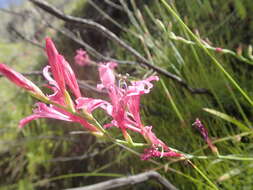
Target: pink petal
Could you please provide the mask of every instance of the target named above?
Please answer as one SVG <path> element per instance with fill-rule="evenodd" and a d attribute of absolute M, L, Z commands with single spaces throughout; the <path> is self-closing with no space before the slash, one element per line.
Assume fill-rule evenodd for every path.
<path fill-rule="evenodd" d="M 156 137 L 156 136 L 152 131 L 152 126 L 147 126 L 143 128 L 142 129 L 142 134 L 146 140 L 150 142 L 153 145 L 151 146 L 157 147 L 161 147 L 165 150 L 170 150 L 168 146 L 166 144 Z"/>
<path fill-rule="evenodd" d="M 52 118 L 60 120 L 71 121 L 71 117 L 67 115 L 66 115 L 58 110 L 57 111 L 54 107 L 50 106 L 52 107 L 46 105 L 46 104 L 39 102 L 40 103 L 36 103 L 37 108 L 33 110 L 34 114 L 40 115 L 42 117 L 48 118 Z"/>
<path fill-rule="evenodd" d="M 90 113 L 94 110 L 100 107 L 101 108 L 105 110 L 109 113 L 110 113 L 112 108 L 111 109 L 111 105 L 107 102 L 103 100 L 99 99 L 97 99 L 81 97 L 76 100 L 77 107 L 76 105 L 77 110 L 78 109 L 83 109 L 87 110 L 88 113 Z"/>
<path fill-rule="evenodd" d="M 145 94 L 149 93 L 151 88 L 153 87 L 153 84 L 150 82 L 154 80 L 157 81 L 160 79 L 156 76 L 151 76 L 146 79 L 141 81 L 137 81 L 131 82 L 132 84 L 132 86 L 129 86 L 128 89 L 128 93 L 127 95 L 129 96 Z"/>
<path fill-rule="evenodd" d="M 19 125 L 19 126 L 17 127 L 22 128 L 31 121 L 34 120 L 39 119 L 37 118 L 41 118 L 39 115 L 35 114 L 29 116 L 24 118 L 25 119 L 20 120 Z"/>
<path fill-rule="evenodd" d="M 59 59 L 59 54 L 53 42 L 50 38 L 46 38 L 46 50 L 49 62 L 49 64 L 51 67 L 52 73 L 54 78 L 62 92 L 63 94 L 66 89 L 65 88 L 64 73 L 64 69 L 60 57 Z"/>
<path fill-rule="evenodd" d="M 49 83 L 51 85 L 59 89 L 60 89 L 57 83 L 50 75 L 49 70 L 51 67 L 48 65 L 44 67 L 43 71 L 43 75 Z"/>
<path fill-rule="evenodd" d="M 59 58 L 61 61 L 63 65 L 64 69 L 64 77 L 67 84 L 76 97 L 77 98 L 81 97 L 81 93 L 79 87 L 79 85 L 78 85 L 76 77 L 72 69 L 69 64 L 64 58 L 65 57 L 61 56 Z"/>
<path fill-rule="evenodd" d="M 20 121 L 19 126 L 21 128 L 31 121 L 40 118 L 48 118 L 66 121 L 71 122 L 76 122 L 80 124 L 87 129 L 91 131 L 96 132 L 98 131 L 96 127 L 92 125 L 82 118 L 67 112 L 68 111 L 63 110 L 60 108 L 53 106 L 48 106 L 45 104 L 40 102 L 36 104 L 37 108 L 33 110 L 34 114 L 25 118 Z"/>
<path fill-rule="evenodd" d="M 113 62 L 109 62 L 105 64 L 100 64 L 99 69 L 100 79 L 102 83 L 105 88 L 108 88 L 114 85 L 115 85 L 115 78 L 113 70 L 117 65 L 117 64 Z"/>
<path fill-rule="evenodd" d="M 18 86 L 39 95 L 44 96 L 41 90 L 32 82 L 26 78 L 21 74 L 13 70 L 6 65 L 4 64 L 0 64 L 0 73 L 1 73 L 8 79 Z"/>
<path fill-rule="evenodd" d="M 49 107 L 45 104 L 40 102 L 36 104 L 37 108 L 33 110 L 34 114 L 23 119 L 19 122 L 19 128 L 23 128 L 26 124 L 33 120 L 40 118 L 49 118 L 61 120 L 67 121 L 71 121 L 70 117 L 66 115 L 65 115 L 60 112 L 56 110 L 51 107 Z"/>
<path fill-rule="evenodd" d="M 140 128 L 142 127 L 142 125 L 140 115 L 140 96 L 138 95 L 134 96 L 132 96 L 129 98 L 128 105 L 129 112 L 131 113 L 134 119 Z"/>

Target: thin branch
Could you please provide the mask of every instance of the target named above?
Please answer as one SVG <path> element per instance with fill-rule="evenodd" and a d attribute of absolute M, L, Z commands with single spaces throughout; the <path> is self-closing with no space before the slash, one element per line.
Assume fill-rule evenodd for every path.
<path fill-rule="evenodd" d="M 126 29 L 128 28 L 122 26 L 122 24 L 121 24 L 114 19 L 101 8 L 95 3 L 94 4 L 93 0 L 88 0 L 87 2 L 98 11 L 98 13 L 102 15 L 104 19 L 105 18 L 106 19 L 116 26 L 121 30 L 127 33 L 131 33 L 134 37 L 140 39 L 140 36 L 136 33 L 129 29 Z"/>
<path fill-rule="evenodd" d="M 95 87 L 91 85 L 90 85 L 84 81 L 82 80 L 77 80 L 78 84 L 80 88 L 85 89 L 91 90 L 98 93 L 102 94 L 106 94 L 108 93 L 104 90 L 99 90 Z"/>
<path fill-rule="evenodd" d="M 41 71 L 32 71 L 30 72 L 22 72 L 21 74 L 25 76 L 30 76 L 37 75 L 41 75 L 44 73 Z M 0 77 L 3 77 L 4 75 L 3 76 L 0 72 Z"/>
<path fill-rule="evenodd" d="M 89 158 L 94 157 L 100 153 L 99 151 L 95 151 L 91 153 L 84 153 L 84 154 L 79 156 L 65 157 L 59 157 L 49 160 L 51 162 L 65 162 L 77 160 L 83 160 Z"/>
<path fill-rule="evenodd" d="M 150 172 L 146 172 L 139 174 L 131 176 L 114 179 L 88 186 L 75 188 L 65 189 L 68 190 L 99 190 L 104 189 L 102 190 L 107 190 L 124 186 L 128 185 L 132 185 L 144 182 L 149 180 L 152 179 L 156 180 L 158 182 L 163 185 L 166 189 L 171 190 L 178 190 L 175 186 L 171 184 L 168 180 L 163 177 L 157 172 L 153 171 L 148 171 Z"/>
<path fill-rule="evenodd" d="M 110 0 L 104 0 L 105 2 L 106 3 L 112 7 L 122 11 L 124 10 L 121 6 L 115 3 Z"/>
<path fill-rule="evenodd" d="M 81 46 L 90 54 L 97 58 L 101 59 L 101 61 L 111 61 L 116 62 L 120 64 L 136 64 L 136 63 L 131 61 L 119 60 L 106 56 L 105 56 L 99 52 L 95 50 L 95 49 L 85 42 L 80 38 L 76 37 L 73 33 L 65 28 L 66 29 L 58 29 L 53 26 L 49 23 L 47 23 L 48 26 L 58 32 L 69 38 Z"/>
<path fill-rule="evenodd" d="M 41 49 L 44 49 L 44 47 L 38 42 L 34 40 L 30 39 L 17 30 L 15 27 L 11 26 L 10 28 L 17 36 L 23 40 L 28 42 L 33 45 Z"/>
<path fill-rule="evenodd" d="M 212 94 L 208 89 L 200 88 L 193 88 L 188 85 L 185 81 L 178 76 L 171 73 L 157 66 L 153 65 L 145 58 L 134 49 L 125 42 L 118 37 L 112 32 L 106 28 L 102 25 L 95 22 L 91 20 L 75 17 L 68 15 L 64 14 L 63 12 L 56 8 L 52 6 L 43 0 L 29 0 L 33 3 L 40 8 L 49 13 L 66 22 L 68 22 L 72 24 L 82 25 L 96 30 L 100 32 L 108 38 L 115 42 L 122 47 L 128 51 L 138 59 L 141 63 L 145 65 L 149 68 L 175 81 L 185 88 L 190 92 L 194 94 L 207 94 L 212 96 Z"/>

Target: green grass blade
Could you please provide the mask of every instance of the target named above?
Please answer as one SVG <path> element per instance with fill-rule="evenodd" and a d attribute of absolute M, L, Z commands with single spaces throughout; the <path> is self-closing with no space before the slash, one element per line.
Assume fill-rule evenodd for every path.
<path fill-rule="evenodd" d="M 236 119 L 235 118 L 230 116 L 226 114 L 213 109 L 205 108 L 203 108 L 203 110 L 216 116 L 231 123 L 232 123 L 237 126 L 242 130 L 244 131 L 248 131 L 249 129 L 248 127 L 241 122 Z"/>

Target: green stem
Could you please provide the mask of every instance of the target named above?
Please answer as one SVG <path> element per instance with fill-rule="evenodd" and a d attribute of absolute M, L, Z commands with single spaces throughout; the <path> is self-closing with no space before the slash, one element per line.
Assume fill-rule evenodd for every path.
<path fill-rule="evenodd" d="M 193 168 L 210 184 L 211 188 L 212 186 L 215 190 L 219 190 L 215 184 L 203 173 L 200 169 L 189 160 L 188 161 Z"/>
<path fill-rule="evenodd" d="M 176 114 L 181 122 L 182 123 L 184 124 L 185 122 L 182 115 L 176 105 L 170 93 L 169 92 L 169 91 L 164 82 L 161 78 L 160 80 L 160 84 L 161 83 L 168 98 L 172 106 L 172 107 L 176 113 Z"/>
<path fill-rule="evenodd" d="M 148 144 L 142 143 L 134 143 L 134 141 L 131 145 L 134 147 L 143 147 L 148 146 Z M 115 142 L 122 144 L 129 145 L 129 142 L 123 140 L 117 139 L 115 139 Z"/>
<path fill-rule="evenodd" d="M 185 154 L 185 157 L 188 159 L 218 159 L 231 160 L 246 161 L 253 161 L 253 157 L 239 157 L 232 155 L 225 155 L 209 156 L 197 156 L 189 154 Z"/>

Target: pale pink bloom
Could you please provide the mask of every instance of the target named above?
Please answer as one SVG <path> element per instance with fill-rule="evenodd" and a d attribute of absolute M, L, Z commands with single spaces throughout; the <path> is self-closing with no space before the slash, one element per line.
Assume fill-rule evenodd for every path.
<path fill-rule="evenodd" d="M 32 82 L 26 78 L 21 74 L 8 67 L 8 66 L 4 64 L 0 64 L 0 73 L 3 75 L 15 84 L 20 87 L 32 92 L 36 95 L 36 94 L 40 96 L 45 96 L 39 88 Z"/>
<path fill-rule="evenodd" d="M 112 107 L 107 107 L 111 109 L 112 110 L 107 110 L 107 114 L 108 112 L 113 118 L 113 122 L 112 120 L 111 124 L 107 124 L 106 127 L 112 126 L 116 124 L 116 126 L 120 128 L 124 134 L 126 129 L 130 127 L 132 130 L 141 132 L 139 131 L 141 130 L 132 125 L 134 122 L 129 117 L 129 115 L 127 111 L 127 102 L 129 98 L 126 95 L 126 89 L 121 88 L 115 85 L 115 78 L 113 70 L 114 66 L 115 68 L 117 63 L 109 62 L 105 64 L 100 64 L 99 71 L 100 77 L 102 84 L 98 85 L 99 88 L 105 88 L 108 92 L 111 102 Z"/>
<path fill-rule="evenodd" d="M 171 150 L 170 150 L 168 146 L 155 136 L 155 134 L 151 131 L 152 127 L 148 126 L 143 126 L 140 116 L 140 97 L 141 95 L 149 93 L 153 85 L 150 81 L 159 80 L 158 76 L 152 76 L 144 80 L 131 82 L 130 85 L 125 84 L 124 88 L 116 85 L 115 78 L 113 70 L 117 64 L 111 62 L 104 64 L 100 64 L 99 71 L 100 77 L 102 84 L 98 85 L 99 88 L 105 88 L 110 96 L 111 106 L 108 106 L 104 109 L 111 109 L 106 112 L 112 116 L 113 120 L 108 124 L 105 125 L 105 127 L 110 127 L 115 126 L 121 129 L 123 134 L 123 136 L 127 129 L 141 134 L 151 146 L 151 149 L 146 149 L 143 155 L 142 154 L 142 159 L 149 159 L 150 157 L 175 156 L 182 156 L 182 155 Z M 163 152 L 157 150 L 162 148 Z"/>
<path fill-rule="evenodd" d="M 110 88 L 115 86 L 115 77 L 113 69 L 117 66 L 117 63 L 113 62 L 108 62 L 105 64 L 100 64 L 99 67 L 99 71 L 100 79 L 102 83 L 103 84 L 99 84 L 98 87 L 99 89 L 106 88 L 108 90 Z"/>
<path fill-rule="evenodd" d="M 66 121 L 71 122 L 75 122 L 80 124 L 85 128 L 92 132 L 96 132 L 98 131 L 96 127 L 92 125 L 82 118 L 72 114 L 60 108 L 53 106 L 52 105 L 48 106 L 45 104 L 40 102 L 36 104 L 37 108 L 33 110 L 33 115 L 31 115 L 23 119 L 19 122 L 19 128 L 23 128 L 26 124 L 33 120 L 35 120 L 39 118 L 49 118 Z"/>
<path fill-rule="evenodd" d="M 76 56 L 74 58 L 76 64 L 82 66 L 88 65 L 90 64 L 90 60 L 89 56 L 86 51 L 85 51 L 81 49 L 80 49 L 76 51 Z"/>
<path fill-rule="evenodd" d="M 116 124 L 116 126 L 124 130 L 129 129 L 141 133 L 142 124 L 141 123 L 139 105 L 140 107 L 140 95 L 148 93 L 153 86 L 150 82 L 153 80 L 158 80 L 158 77 L 150 77 L 145 80 L 139 81 L 131 82 L 131 85 L 127 86 L 127 83 L 124 88 L 116 85 L 116 83 L 113 69 L 116 67 L 116 64 L 112 62 L 109 62 L 105 64 L 100 64 L 99 71 L 100 77 L 102 84 L 99 85 L 99 88 L 105 88 L 108 92 L 112 106 L 107 108 L 112 108 L 112 111 L 107 111 L 113 118 L 112 124 L 107 124 L 106 127 L 112 126 Z"/>

